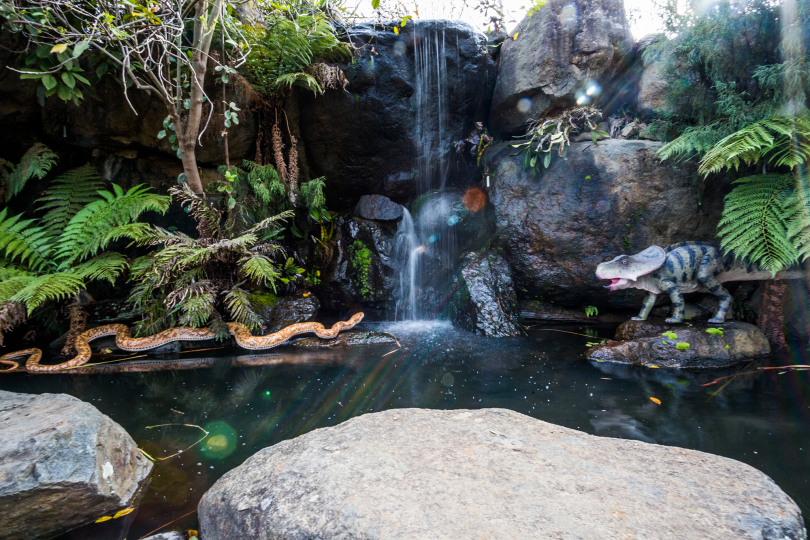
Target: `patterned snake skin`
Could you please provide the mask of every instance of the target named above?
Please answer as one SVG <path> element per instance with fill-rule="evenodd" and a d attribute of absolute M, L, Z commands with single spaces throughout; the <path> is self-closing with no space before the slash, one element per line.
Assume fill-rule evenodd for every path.
<path fill-rule="evenodd" d="M 176 327 L 145 338 L 133 338 L 128 327 L 122 324 L 109 324 L 85 331 L 78 336 L 75 345 L 78 354 L 72 359 L 56 365 L 41 365 L 42 350 L 33 348 L 13 352 L 0 356 L 0 365 L 10 366 L 5 371 L 13 371 L 19 369 L 19 364 L 11 359 L 28 356 L 25 367 L 29 373 L 52 373 L 79 367 L 88 362 L 92 353 L 89 342 L 104 336 L 115 335 L 117 346 L 122 350 L 135 352 L 148 350 L 176 341 L 195 341 L 215 338 L 215 333 L 207 328 Z M 263 336 L 253 336 L 247 327 L 239 323 L 227 323 L 230 333 L 240 347 L 251 350 L 262 350 L 272 348 L 282 344 L 296 335 L 312 332 L 322 339 L 334 339 L 342 330 L 351 329 L 363 319 L 364 315 L 361 311 L 346 321 L 339 321 L 328 330 L 322 324 L 311 322 L 294 324 L 274 333 Z"/>

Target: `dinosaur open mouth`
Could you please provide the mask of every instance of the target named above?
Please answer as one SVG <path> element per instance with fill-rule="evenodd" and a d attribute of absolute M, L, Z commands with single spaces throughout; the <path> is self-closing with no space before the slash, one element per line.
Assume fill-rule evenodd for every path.
<path fill-rule="evenodd" d="M 610 280 L 610 284 L 608 285 L 602 286 L 605 288 L 610 290 L 615 286 L 621 282 L 623 280 L 620 278 L 611 278 Z"/>

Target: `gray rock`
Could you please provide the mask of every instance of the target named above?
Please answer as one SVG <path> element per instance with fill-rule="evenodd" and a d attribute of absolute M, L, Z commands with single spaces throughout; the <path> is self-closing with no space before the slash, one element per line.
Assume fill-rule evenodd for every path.
<path fill-rule="evenodd" d="M 265 333 L 276 332 L 293 324 L 310 321 L 317 316 L 320 306 L 319 300 L 313 295 L 305 296 L 301 295 L 277 298 L 268 294 L 253 294 L 250 299 L 263 323 Z"/>
<path fill-rule="evenodd" d="M 776 540 L 805 538 L 800 508 L 768 476 L 744 463 L 698 451 L 584 434 L 504 409 L 452 410 L 397 409 L 358 417 L 334 427 L 320 429 L 264 449 L 218 480 L 203 496 L 197 508 L 204 540 L 283 538 L 287 540 L 369 538 L 397 540 L 496 538 L 500 539 L 577 538 L 706 538 Z"/>
<path fill-rule="evenodd" d="M 403 214 L 403 207 L 393 202 L 387 197 L 380 195 L 363 195 L 355 208 L 355 214 L 363 219 L 386 221 L 396 221 L 402 218 Z"/>
<path fill-rule="evenodd" d="M 639 309 L 644 291 L 617 291 L 610 294 L 596 279 L 594 273 L 597 265 L 620 254 L 636 252 L 653 244 L 663 246 L 686 240 L 716 240 L 716 229 L 722 210 L 723 193 L 712 184 L 705 190 L 701 201 L 693 185 L 694 165 L 687 163 L 661 163 L 654 155 L 662 143 L 650 141 L 610 139 L 599 143 L 571 143 L 566 160 L 554 155 L 550 167 L 534 178 L 522 167 L 523 156 L 512 156 L 514 149 L 505 144 L 494 145 L 485 154 L 486 165 L 492 173 L 489 195 L 499 233 L 505 242 L 516 289 L 523 298 L 534 298 L 568 307 L 594 306 Z"/>
<path fill-rule="evenodd" d="M 351 64 L 340 65 L 349 81 L 348 91 L 328 89 L 325 94 L 317 96 L 306 90 L 299 91 L 299 119 L 302 139 L 306 147 L 306 156 L 312 177 L 326 176 L 326 195 L 330 208 L 353 208 L 362 195 L 373 193 L 382 194 L 401 204 L 414 195 L 415 186 L 431 179 L 419 178 L 416 165 L 421 149 L 425 148 L 428 154 L 421 157 L 438 171 L 439 164 L 446 164 L 448 177 L 470 182 L 481 176 L 473 160 L 457 160 L 452 143 L 468 136 L 475 121 L 485 120 L 494 80 L 494 65 L 486 50 L 486 38 L 466 23 L 458 21 L 426 21 L 411 21 L 395 35 L 393 22 L 380 24 L 364 23 L 347 28 L 359 55 Z M 425 100 L 433 112 L 440 102 L 444 114 L 428 116 L 435 124 L 435 129 L 419 124 L 417 117 L 417 103 L 420 98 L 415 49 L 417 42 L 427 54 L 428 46 L 434 56 L 439 42 L 444 73 L 441 96 L 434 95 L 439 84 L 430 85 Z M 436 69 L 434 59 L 431 75 L 435 81 Z M 440 140 L 439 123 L 443 126 Z"/>
<path fill-rule="evenodd" d="M 727 322 L 722 325 L 693 324 L 689 325 L 668 324 L 661 321 L 631 321 L 624 322 L 616 331 L 616 340 L 587 349 L 585 355 L 591 361 L 689 369 L 716 369 L 751 360 L 755 357 L 770 354 L 770 348 L 767 338 L 755 325 L 741 322 Z M 712 328 L 719 328 L 724 334 L 719 335 L 706 332 Z M 666 332 L 673 332 L 678 338 L 672 339 L 661 336 Z M 677 349 L 677 343 L 686 343 L 690 346 L 684 350 Z"/>
<path fill-rule="evenodd" d="M 70 396 L 59 394 L 30 395 L 0 391 L 0 529 L 5 540 L 26 539 L 54 535 L 125 507 L 134 499 L 141 483 L 152 469 L 152 463 L 144 457 L 133 440 L 119 425 L 90 405 Z"/>
<path fill-rule="evenodd" d="M 520 313 L 512 281 L 511 272 L 505 259 L 499 255 L 485 252 L 483 253 L 468 253 L 462 257 L 456 290 L 451 306 L 452 320 L 455 325 L 476 333 L 491 337 L 503 337 L 523 334 L 520 324 Z"/>
<path fill-rule="evenodd" d="M 524 320 L 535 321 L 539 321 L 551 323 L 567 323 L 590 324 L 596 324 L 600 322 L 599 317 L 588 317 L 584 311 L 578 311 L 561 307 L 550 303 L 539 301 L 527 301 L 525 300 L 520 302 L 520 312 Z"/>
<path fill-rule="evenodd" d="M 646 118 L 653 114 L 672 112 L 672 107 L 664 100 L 664 94 L 671 83 L 667 80 L 665 72 L 666 54 L 645 54 L 646 48 L 659 39 L 659 35 L 650 35 L 643 38 L 638 45 L 638 56 L 637 60 L 643 64 L 638 81 L 638 90 L 637 105 L 642 116 Z M 645 62 L 644 57 L 648 58 Z"/>
<path fill-rule="evenodd" d="M 552 108 L 564 108 L 575 105 L 577 93 L 593 82 L 601 86 L 604 98 L 616 99 L 617 89 L 613 82 L 622 71 L 625 58 L 632 53 L 633 41 L 622 0 L 579 0 L 573 3 L 568 0 L 551 0 L 531 17 L 523 20 L 516 29 L 518 40 L 507 38 L 502 45 L 498 76 L 492 100 L 489 126 L 503 137 L 525 133 L 527 120 L 539 118 Z"/>
<path fill-rule="evenodd" d="M 396 340 L 389 334 L 380 332 L 366 331 L 343 331 L 336 338 L 327 340 L 316 337 L 307 337 L 295 340 L 289 343 L 289 346 L 301 348 L 342 348 L 351 346 L 376 344 L 383 343 L 396 343 Z"/>
<path fill-rule="evenodd" d="M 163 533 L 147 537 L 142 540 L 185 540 L 185 536 L 178 532 L 166 532 L 168 533 Z"/>

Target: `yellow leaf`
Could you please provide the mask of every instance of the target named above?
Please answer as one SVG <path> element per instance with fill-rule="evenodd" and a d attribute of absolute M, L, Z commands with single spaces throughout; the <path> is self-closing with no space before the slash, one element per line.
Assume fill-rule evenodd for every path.
<path fill-rule="evenodd" d="M 414 11 L 414 15 L 415 14 L 418 16 L 419 15 L 418 11 Z"/>
<path fill-rule="evenodd" d="M 115 519 L 125 516 L 129 514 L 135 510 L 135 508 L 127 508 L 116 513 L 113 517 Z"/>
<path fill-rule="evenodd" d="M 513 40 L 516 40 L 518 38 L 519 34 L 519 32 L 517 33 L 515 33 L 513 37 Z"/>
<path fill-rule="evenodd" d="M 658 399 L 654 397 L 650 397 L 649 399 L 655 403 L 659 405 L 661 404 L 661 401 Z"/>
<path fill-rule="evenodd" d="M 188 535 L 191 536 L 199 536 L 199 534 L 197 530 L 188 530 Z"/>
<path fill-rule="evenodd" d="M 394 32 L 397 36 L 399 33 L 399 28 L 395 26 L 394 28 Z"/>
<path fill-rule="evenodd" d="M 99 523 L 107 521 L 112 519 L 112 517 L 108 516 L 104 516 L 95 521 L 95 523 Z"/>
<path fill-rule="evenodd" d="M 53 53 L 60 53 L 65 52 L 68 46 L 68 44 L 58 44 L 53 46 L 50 52 Z"/>

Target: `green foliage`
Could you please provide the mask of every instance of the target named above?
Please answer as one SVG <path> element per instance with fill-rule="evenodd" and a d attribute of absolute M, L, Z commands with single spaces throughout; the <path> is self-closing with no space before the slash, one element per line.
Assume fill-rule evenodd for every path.
<path fill-rule="evenodd" d="M 714 335 L 724 336 L 724 333 L 722 329 L 718 328 L 709 328 L 705 330 L 708 333 Z"/>
<path fill-rule="evenodd" d="M 668 331 L 661 334 L 664 337 L 671 340 L 676 340 L 678 336 L 674 332 L 670 331 Z"/>
<path fill-rule="evenodd" d="M 355 272 L 354 281 L 364 300 L 369 300 L 374 296 L 374 292 L 370 274 L 372 263 L 372 256 L 371 252 L 363 242 L 356 240 L 349 248 L 351 264 Z"/>
<path fill-rule="evenodd" d="M 317 211 L 325 209 L 326 203 L 326 199 L 323 193 L 323 189 L 325 188 L 325 177 L 321 177 L 301 184 L 299 191 L 304 206 L 311 211 Z"/>
<path fill-rule="evenodd" d="M 594 306 L 586 306 L 585 311 L 586 316 L 589 317 L 593 317 L 598 316 L 598 308 Z"/>
<path fill-rule="evenodd" d="M 88 281 L 104 279 L 112 283 L 129 266 L 121 254 L 105 252 L 110 243 L 123 238 L 135 238 L 146 226 L 136 222 L 142 213 L 148 210 L 165 212 L 169 204 L 169 198 L 147 193 L 147 189 L 139 186 L 125 192 L 117 185 L 112 186 L 113 192 L 94 189 L 104 187 L 96 172 L 88 165 L 68 172 L 54 181 L 39 201 L 38 211 L 46 213 L 42 219 L 22 219 L 21 215 L 9 216 L 7 208 L 0 211 L 0 302 L 23 303 L 29 316 L 41 305 L 49 301 L 60 301 L 73 296 L 85 288 Z"/>
<path fill-rule="evenodd" d="M 0 179 L 4 183 L 0 188 L 0 202 L 6 202 L 21 192 L 27 182 L 33 177 L 43 180 L 58 158 L 49 148 L 40 143 L 35 143 L 23 156 L 17 165 L 0 158 Z"/>
<path fill-rule="evenodd" d="M 144 312 L 144 317 L 137 325 L 138 335 L 148 335 L 178 324 L 196 327 L 220 325 L 225 316 L 254 330 L 259 329 L 260 321 L 251 302 L 250 293 L 242 287 L 246 283 L 274 288 L 282 276 L 282 270 L 275 265 L 270 257 L 279 247 L 274 244 L 261 241 L 259 234 L 293 215 L 290 211 L 263 220 L 238 234 L 232 229 L 220 227 L 221 215 L 219 211 L 208 205 L 203 197 L 193 193 L 186 184 L 170 190 L 198 223 L 199 238 L 192 238 L 182 233 L 170 231 L 157 227 L 139 230 L 136 240 L 141 245 L 156 249 L 133 262 L 130 279 L 136 284 L 129 297 L 129 302 Z"/>
<path fill-rule="evenodd" d="M 252 51 L 247 60 L 246 66 L 254 87 L 265 96 L 277 96 L 286 88 L 296 85 L 303 86 L 317 93 L 323 93 L 325 80 L 309 69 L 315 62 L 344 61 L 351 58 L 351 48 L 338 40 L 326 14 L 318 9 L 293 10 L 275 2 L 263 1 L 258 5 L 264 19 L 263 23 L 247 28 L 246 32 Z M 342 73 L 337 74 L 332 71 L 332 76 L 342 77 Z"/>
<path fill-rule="evenodd" d="M 685 342 L 680 342 L 676 344 L 676 349 L 679 350 L 688 350 L 691 346 L 689 343 Z"/>

